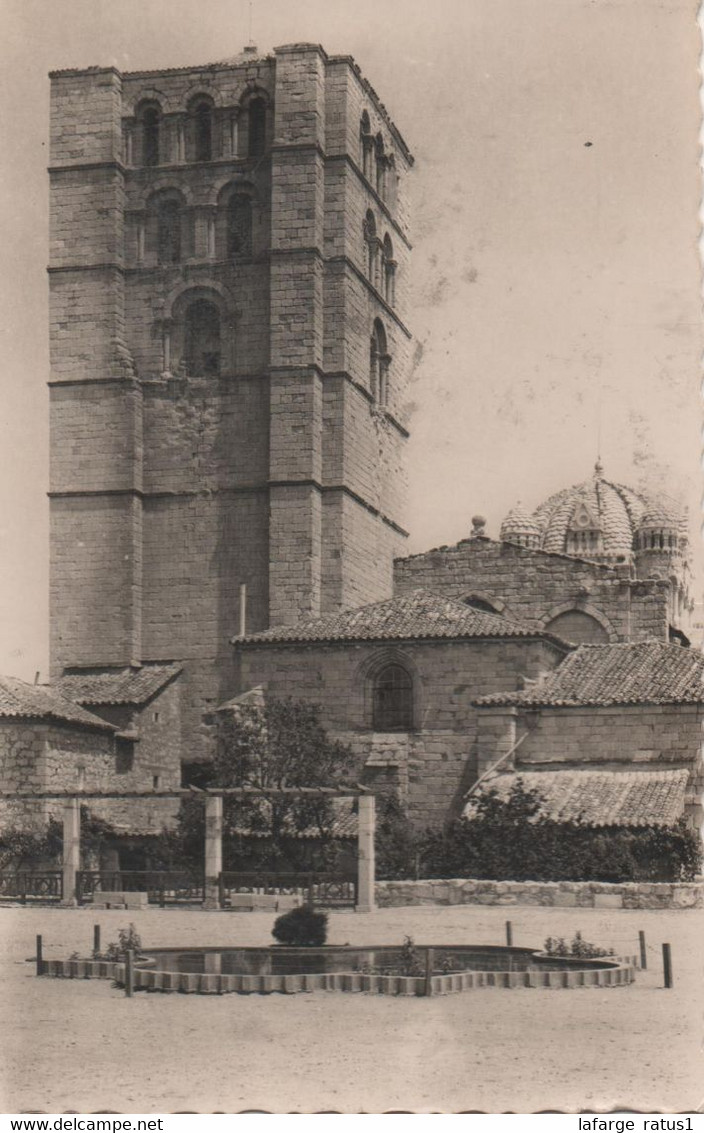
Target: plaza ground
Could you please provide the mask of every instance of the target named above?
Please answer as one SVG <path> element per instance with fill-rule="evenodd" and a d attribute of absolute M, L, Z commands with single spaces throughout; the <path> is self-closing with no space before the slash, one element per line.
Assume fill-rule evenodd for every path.
<path fill-rule="evenodd" d="M 90 953 L 93 923 L 101 923 L 103 944 L 117 938 L 117 930 L 133 919 L 145 945 L 269 944 L 273 914 L 166 909 L 137 912 L 8 907 L 0 910 L 0 994 L 4 1019 L 0 1095 L 1 1110 L 154 1112 L 268 1110 L 276 1112 L 382 1112 L 386 1110 L 524 1112 L 548 1109 L 603 1112 L 614 1108 L 669 1112 L 698 1110 L 704 1101 L 702 948 L 704 911 L 644 911 L 465 906 L 386 909 L 367 915 L 331 914 L 329 940 L 334 943 L 399 943 L 407 933 L 419 944 L 470 942 L 504 944 L 504 920 L 512 919 L 515 944 L 541 946 L 547 935 L 571 937 L 578 928 L 586 939 L 628 955 L 638 952 L 638 930 L 646 931 L 650 965 L 629 988 L 571 990 L 483 989 L 445 997 L 418 999 L 324 992 L 294 995 L 210 996 L 139 993 L 130 1001 L 107 981 L 36 979 L 32 963 L 36 933 L 43 934 L 47 958 Z M 672 945 L 675 987 L 664 990 L 660 946 L 665 940 Z"/>

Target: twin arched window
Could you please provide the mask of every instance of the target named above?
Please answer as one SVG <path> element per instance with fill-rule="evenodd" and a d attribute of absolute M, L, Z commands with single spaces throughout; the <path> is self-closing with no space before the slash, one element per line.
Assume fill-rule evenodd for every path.
<path fill-rule="evenodd" d="M 407 670 L 399 663 L 389 663 L 377 672 L 372 681 L 372 726 L 374 731 L 383 732 L 406 731 L 412 730 L 414 725 L 413 696 L 413 681 Z"/>
<path fill-rule="evenodd" d="M 143 102 L 136 111 L 137 135 L 137 146 L 134 148 L 134 130 L 128 121 L 125 136 L 126 159 L 130 165 L 133 160 L 145 167 L 153 167 L 168 161 L 209 162 L 219 155 L 222 146 L 225 155 L 257 157 L 265 152 L 267 132 L 267 101 L 264 95 L 255 91 L 249 93 L 240 108 L 233 107 L 216 113 L 213 101 L 208 95 L 199 95 L 189 103 L 187 116 L 174 119 L 170 129 L 171 142 L 165 146 L 162 110 L 155 100 Z"/>
<path fill-rule="evenodd" d="M 378 239 L 375 219 L 372 211 L 368 209 L 363 225 L 363 251 L 365 268 L 370 281 L 383 295 L 386 302 L 393 306 L 395 302 L 395 281 L 396 263 L 394 259 L 393 245 L 390 237 L 387 232 L 382 241 Z"/>
<path fill-rule="evenodd" d="M 387 154 L 382 134 L 372 135 L 370 118 L 366 109 L 362 114 L 360 122 L 360 165 L 364 176 L 374 187 L 381 198 L 393 204 L 395 200 L 396 180 L 396 171 L 394 154 Z"/>

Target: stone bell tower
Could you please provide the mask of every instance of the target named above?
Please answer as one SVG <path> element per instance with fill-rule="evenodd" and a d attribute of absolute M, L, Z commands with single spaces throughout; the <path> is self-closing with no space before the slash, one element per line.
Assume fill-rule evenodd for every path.
<path fill-rule="evenodd" d="M 248 631 L 390 596 L 393 558 L 403 547 L 405 404 L 411 341 L 406 319 L 409 263 L 407 183 L 412 157 L 383 106 L 350 57 L 328 56 L 318 45 L 296 44 L 205 66 L 125 74 L 101 67 L 52 73 L 51 188 L 51 657 L 54 676 L 68 667 L 116 667 L 158 660 L 183 660 L 188 743 L 195 755 L 202 712 L 230 691 L 228 640 L 240 631 L 239 588 L 246 585 Z"/>

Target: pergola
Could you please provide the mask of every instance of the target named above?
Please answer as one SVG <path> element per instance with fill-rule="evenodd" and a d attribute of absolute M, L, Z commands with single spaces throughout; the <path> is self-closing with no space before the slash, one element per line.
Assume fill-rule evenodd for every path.
<path fill-rule="evenodd" d="M 374 885 L 375 881 L 374 835 L 375 827 L 375 796 L 359 786 L 326 787 L 270 788 L 261 789 L 250 787 L 197 789 L 193 788 L 116 791 L 81 790 L 29 791 L 0 791 L 0 799 L 15 800 L 63 800 L 63 842 L 62 857 L 63 891 L 62 905 L 77 905 L 77 875 L 80 869 L 80 804 L 89 800 L 189 798 L 198 797 L 203 799 L 205 810 L 205 871 L 204 908 L 215 909 L 220 907 L 219 880 L 222 868 L 223 807 L 225 798 L 264 798 L 281 797 L 315 799 L 356 798 L 358 808 L 357 855 L 357 891 L 356 912 L 371 912 L 375 907 Z"/>

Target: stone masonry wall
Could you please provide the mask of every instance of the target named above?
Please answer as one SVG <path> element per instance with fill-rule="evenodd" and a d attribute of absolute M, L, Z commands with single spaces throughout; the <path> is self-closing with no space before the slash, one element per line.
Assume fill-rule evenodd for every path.
<path fill-rule="evenodd" d="M 421 586 L 457 598 L 476 595 L 497 603 L 501 613 L 540 628 L 560 613 L 574 609 L 590 614 L 601 622 L 611 641 L 667 640 L 668 612 L 668 583 L 661 581 L 635 581 L 627 568 L 612 568 L 560 555 L 531 551 L 510 543 L 498 543 L 483 537 L 395 561 L 395 590 L 398 594 Z"/>
<path fill-rule="evenodd" d="M 237 686 L 240 692 L 264 683 L 272 695 L 307 700 L 320 706 L 324 726 L 351 743 L 361 762 L 371 759 L 379 767 L 394 767 L 399 789 L 412 817 L 419 825 L 439 822 L 458 809 L 461 796 L 476 775 L 476 711 L 471 701 L 485 692 L 516 689 L 522 676 L 533 677 L 555 665 L 560 654 L 544 643 L 530 639 L 445 642 L 353 643 L 268 647 L 242 645 L 236 648 Z M 416 727 L 412 733 L 380 736 L 372 731 L 371 676 L 378 664 L 397 659 L 413 674 Z"/>
<path fill-rule="evenodd" d="M 391 561 L 400 548 L 405 487 L 402 450 L 409 333 L 402 320 L 408 292 L 407 192 L 408 157 L 376 95 L 348 59 L 330 59 L 314 44 L 282 48 L 265 60 L 121 75 L 113 69 L 62 72 L 52 76 L 52 648 L 52 667 L 164 659 L 184 660 L 182 742 L 188 760 L 208 757 L 212 730 L 204 716 L 233 689 L 228 639 L 239 631 L 239 584 L 246 583 L 248 630 L 390 595 Z M 193 297 L 215 302 L 221 317 L 221 373 L 205 381 L 183 375 L 185 311 Z M 395 313 L 375 282 L 365 279 L 361 227 L 366 206 L 374 209 L 381 238 L 388 230 L 397 263 Z M 398 163 L 387 201 L 361 173 L 358 130 L 363 107 Z M 369 391 L 369 342 L 374 317 L 385 320 L 391 363 L 388 415 L 376 413 Z M 159 264 L 155 201 L 165 191 L 181 200 L 181 262 Z M 232 258 L 227 249 L 227 201 L 239 189 L 252 199 L 252 255 Z M 189 105 L 201 94 L 213 101 L 212 161 L 195 163 Z M 264 154 L 249 156 L 246 100 L 254 90 L 268 104 Z M 160 109 L 158 165 L 145 167 L 140 109 L 146 102 Z"/>
<path fill-rule="evenodd" d="M 396 907 L 412 905 L 499 905 L 508 907 L 530 905 L 559 907 L 645 909 L 672 908 L 678 909 L 699 908 L 704 904 L 704 886 L 701 882 L 683 883 L 625 883 L 615 884 L 591 882 L 524 882 L 465 879 L 394 881 L 377 881 L 375 891 L 377 904 L 381 907 Z M 634 934 L 633 952 L 638 944 Z"/>
<path fill-rule="evenodd" d="M 28 721 L 0 723 L 0 788 L 8 791 L 26 789 L 41 791 L 77 789 L 81 781 L 84 790 L 111 791 L 152 789 L 152 767 L 137 753 L 132 770 L 117 771 L 115 742 L 112 733 L 92 731 L 67 725 Z M 91 800 L 85 802 L 92 815 L 108 822 L 120 833 L 156 833 L 172 821 L 178 805 L 177 800 Z M 50 818 L 61 821 L 64 803 L 60 798 L 38 801 L 1 801 L 0 806 L 0 828 L 15 827 L 41 832 Z M 144 736 L 149 757 L 155 764 L 168 758 L 167 781 L 161 787 L 179 786 L 180 778 L 171 753 L 167 754 L 165 729 L 162 743 L 157 741 L 151 731 L 154 725 L 153 720 L 145 725 Z M 169 695 L 164 699 L 163 711 L 171 724 L 177 708 L 173 700 L 174 693 L 165 690 Z"/>
<path fill-rule="evenodd" d="M 21 720 L 15 721 L 1 720 L 0 725 L 0 786 L 4 791 L 25 790 L 40 790 L 43 785 L 42 761 L 45 741 L 45 728 L 38 722 Z M 37 803 L 18 800 L 0 800 L 0 829 L 17 828 L 41 832 L 47 824 L 50 805 L 46 802 Z"/>

